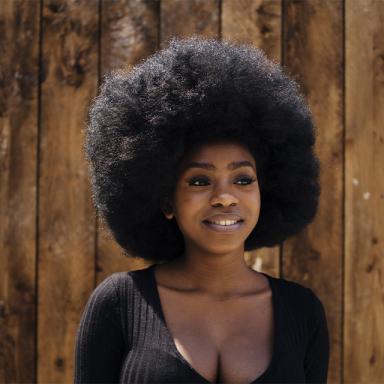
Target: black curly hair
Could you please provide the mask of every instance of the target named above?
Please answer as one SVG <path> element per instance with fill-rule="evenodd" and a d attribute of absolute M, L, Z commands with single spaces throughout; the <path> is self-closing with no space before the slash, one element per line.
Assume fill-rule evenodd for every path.
<path fill-rule="evenodd" d="M 316 213 L 320 192 L 319 177 L 320 163 L 314 152 L 316 130 L 310 112 L 295 80 L 284 72 L 279 64 L 267 58 L 263 51 L 249 45 L 195 36 L 187 38 L 172 38 L 167 47 L 155 53 L 132 68 L 112 71 L 105 75 L 98 96 L 93 100 L 89 111 L 84 148 L 90 171 L 93 202 L 114 238 L 123 249 L 126 256 L 138 257 L 155 262 L 165 262 L 179 256 L 184 249 L 184 238 L 175 220 L 167 220 L 161 209 L 165 197 L 172 196 L 178 175 L 178 166 L 188 151 L 202 144 L 226 140 L 245 145 L 255 158 L 261 199 L 260 215 L 256 226 L 244 243 L 246 251 L 263 247 L 271 247 L 296 234 L 312 221 Z"/>

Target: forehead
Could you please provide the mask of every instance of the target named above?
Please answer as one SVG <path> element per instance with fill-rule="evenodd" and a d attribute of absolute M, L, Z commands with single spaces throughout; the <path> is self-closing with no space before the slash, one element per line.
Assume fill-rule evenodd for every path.
<path fill-rule="evenodd" d="M 248 165 L 255 169 L 255 161 L 252 155 L 246 147 L 247 146 L 236 143 L 214 143 L 208 144 L 201 145 L 188 152 L 181 163 L 181 169 L 184 170 L 195 167 L 197 163 L 204 163 L 205 166 L 201 168 L 212 169 L 216 169 L 215 165 L 225 167 L 231 163 L 233 166 L 228 169 L 233 169 L 242 165 Z M 237 163 L 234 167 L 233 163 Z"/>
<path fill-rule="evenodd" d="M 233 156 L 242 156 L 248 159 L 253 159 L 253 157 L 246 146 L 239 143 L 231 142 L 217 142 L 211 143 L 203 144 L 197 147 L 192 150 L 185 156 L 185 160 L 194 160 L 198 158 L 220 158 L 224 156 L 228 157 Z"/>

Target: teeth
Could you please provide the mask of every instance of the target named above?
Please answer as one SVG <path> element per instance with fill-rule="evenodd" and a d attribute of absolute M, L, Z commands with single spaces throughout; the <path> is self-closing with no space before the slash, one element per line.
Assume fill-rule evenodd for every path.
<path fill-rule="evenodd" d="M 232 225 L 238 222 L 239 221 L 231 220 L 227 220 L 223 221 L 208 221 L 211 223 L 225 226 Z"/>

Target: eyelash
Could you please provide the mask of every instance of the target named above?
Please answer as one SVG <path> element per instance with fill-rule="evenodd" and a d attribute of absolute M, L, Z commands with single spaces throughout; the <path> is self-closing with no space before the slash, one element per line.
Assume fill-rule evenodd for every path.
<path fill-rule="evenodd" d="M 188 183 L 190 186 L 194 186 L 199 187 L 204 186 L 206 185 L 194 185 L 191 183 L 201 180 L 207 180 L 207 178 L 205 177 L 192 177 L 188 182 Z M 247 180 L 250 182 L 247 184 L 238 184 L 242 186 L 249 185 L 256 181 L 256 178 L 253 178 L 246 176 L 239 178 L 237 181 L 246 179 Z"/>

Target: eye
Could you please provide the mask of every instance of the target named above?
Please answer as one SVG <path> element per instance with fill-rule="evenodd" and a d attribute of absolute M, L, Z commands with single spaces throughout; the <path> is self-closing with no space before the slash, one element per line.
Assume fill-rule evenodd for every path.
<path fill-rule="evenodd" d="M 188 182 L 188 185 L 195 186 L 204 186 L 207 185 L 203 183 L 209 183 L 209 179 L 205 177 L 193 177 L 195 178 L 191 178 Z M 251 184 L 256 181 L 256 178 L 254 178 L 246 176 L 243 176 L 236 180 L 236 182 L 243 181 L 241 182 L 245 181 L 245 183 L 237 184 L 240 185 L 247 185 Z"/>
<path fill-rule="evenodd" d="M 247 183 L 245 184 L 240 184 L 243 185 L 247 185 L 251 184 L 256 181 L 256 178 L 252 178 L 247 176 L 243 177 L 241 177 L 241 178 L 237 180 L 239 181 L 246 180 Z"/>
<path fill-rule="evenodd" d="M 199 184 L 202 180 L 203 184 L 205 181 L 206 183 L 208 179 L 204 177 L 193 177 L 195 178 L 191 178 L 188 182 L 188 185 L 195 186 L 202 186 L 201 184 L 197 185 L 196 183 L 198 182 Z"/>

